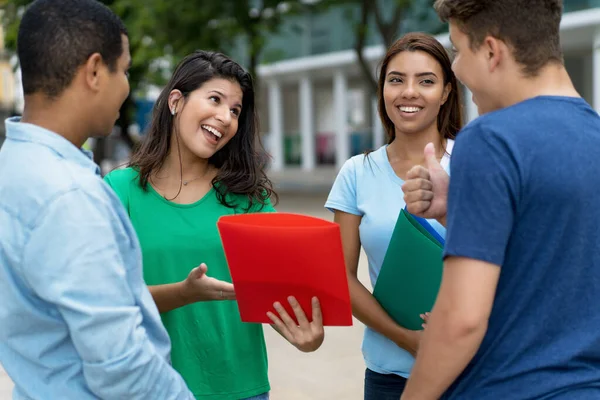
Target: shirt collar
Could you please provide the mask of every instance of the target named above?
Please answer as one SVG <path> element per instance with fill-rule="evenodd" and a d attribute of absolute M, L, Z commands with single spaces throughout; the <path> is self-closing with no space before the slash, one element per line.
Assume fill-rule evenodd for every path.
<path fill-rule="evenodd" d="M 12 117 L 5 120 L 6 130 L 6 137 L 13 140 L 35 143 L 45 146 L 51 149 L 64 159 L 74 162 L 81 166 L 94 172 L 95 174 L 100 175 L 100 168 L 93 160 L 93 153 L 82 148 L 78 148 L 65 138 L 54 132 L 33 124 L 21 122 L 21 117 Z"/>

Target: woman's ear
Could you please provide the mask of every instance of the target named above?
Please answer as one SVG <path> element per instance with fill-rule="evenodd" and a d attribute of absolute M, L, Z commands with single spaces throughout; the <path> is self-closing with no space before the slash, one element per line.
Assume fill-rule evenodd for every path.
<path fill-rule="evenodd" d="M 168 104 L 170 112 L 172 115 L 176 115 L 179 111 L 181 111 L 180 107 L 181 99 L 183 99 L 183 95 L 181 91 L 177 89 L 175 89 L 170 92 L 168 99 Z"/>
<path fill-rule="evenodd" d="M 443 105 L 445 104 L 452 89 L 451 83 L 450 82 L 446 84 L 444 90 L 442 97 L 441 105 Z"/>

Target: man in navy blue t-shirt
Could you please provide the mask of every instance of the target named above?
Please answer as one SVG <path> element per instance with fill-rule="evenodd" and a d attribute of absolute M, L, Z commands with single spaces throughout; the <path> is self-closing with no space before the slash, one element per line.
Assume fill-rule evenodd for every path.
<path fill-rule="evenodd" d="M 431 144 L 426 148 L 427 168 L 415 166 L 403 188 L 409 211 L 447 224 L 444 274 L 438 298 L 427 324 L 413 371 L 402 399 L 568 399 L 600 399 L 600 251 L 600 116 L 577 94 L 564 67 L 558 36 L 563 3 L 559 0 L 437 0 L 436 8 L 442 19 L 450 22 L 450 36 L 457 53 L 453 67 L 458 78 L 472 91 L 481 116 L 459 133 L 451 160 L 451 183 L 431 153 Z"/>

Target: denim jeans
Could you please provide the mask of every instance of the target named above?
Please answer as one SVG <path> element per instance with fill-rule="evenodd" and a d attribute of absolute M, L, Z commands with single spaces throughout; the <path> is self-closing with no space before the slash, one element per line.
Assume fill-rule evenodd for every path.
<path fill-rule="evenodd" d="M 379 374 L 367 368 L 365 374 L 364 396 L 364 400 L 399 400 L 400 397 L 405 387 L 407 380 L 406 378 L 393 374 Z"/>
<path fill-rule="evenodd" d="M 244 399 L 242 400 L 269 400 L 269 392 L 265 393 L 264 393 L 260 395 L 259 395 Z"/>

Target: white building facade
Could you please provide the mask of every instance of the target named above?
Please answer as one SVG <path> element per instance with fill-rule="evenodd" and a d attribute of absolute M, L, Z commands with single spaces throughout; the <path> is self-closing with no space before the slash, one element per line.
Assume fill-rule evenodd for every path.
<path fill-rule="evenodd" d="M 292 168 L 310 172 L 324 165 L 340 167 L 348 158 L 367 149 L 375 149 L 384 144 L 385 136 L 377 113 L 376 98 L 370 98 L 354 49 L 286 60 L 259 66 L 258 73 L 261 84 L 259 91 L 259 107 L 265 144 L 272 156 L 271 170 L 277 172 Z M 566 66 L 578 92 L 600 113 L 600 7 L 587 9 L 565 13 L 561 25 L 561 37 Z M 382 45 L 377 45 L 365 48 L 365 56 L 375 70 L 386 52 Z M 477 111 L 469 93 L 464 93 L 464 108 L 467 121 L 477 118 Z M 437 35 L 438 40 L 446 46 L 450 46 L 448 34 Z"/>

